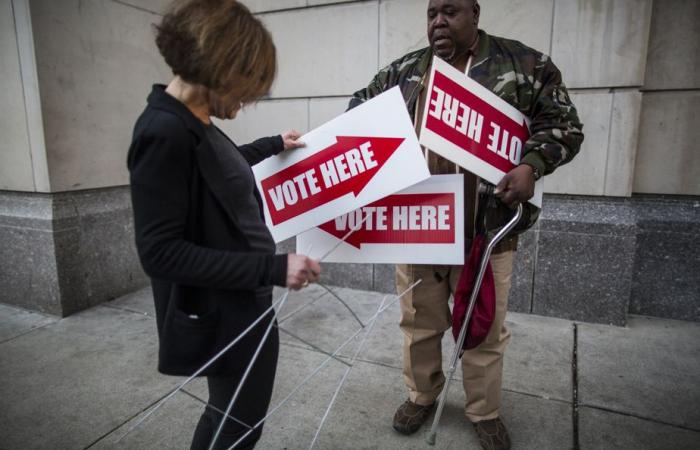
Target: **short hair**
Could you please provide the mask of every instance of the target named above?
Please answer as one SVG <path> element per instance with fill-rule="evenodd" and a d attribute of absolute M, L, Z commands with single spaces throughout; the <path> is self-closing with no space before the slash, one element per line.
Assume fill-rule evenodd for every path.
<path fill-rule="evenodd" d="M 173 72 L 187 82 L 202 85 L 222 95 L 234 95 L 243 103 L 253 102 L 268 93 L 276 74 L 276 50 L 270 34 L 258 18 L 253 16 L 247 7 L 235 0 L 180 0 L 173 4 L 156 28 L 156 45 Z"/>

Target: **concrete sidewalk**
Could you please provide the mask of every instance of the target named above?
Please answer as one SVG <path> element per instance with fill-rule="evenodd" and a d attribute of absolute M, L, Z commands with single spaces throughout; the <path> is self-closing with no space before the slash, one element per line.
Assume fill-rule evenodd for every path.
<path fill-rule="evenodd" d="M 513 336 L 506 356 L 502 415 L 512 435 L 514 449 L 700 449 L 700 324 L 632 316 L 626 328 L 587 324 L 510 312 L 507 320 Z M 116 445 L 115 440 L 142 411 L 157 401 L 181 380 L 156 373 L 157 340 L 150 290 L 145 289 L 62 320 L 0 305 L 0 449 L 77 449 L 82 448 L 187 449 L 202 405 L 186 394 L 178 394 L 140 428 Z M 390 428 L 394 410 L 406 397 L 401 374 L 401 334 L 398 328 L 399 306 L 395 304 L 381 316 L 325 424 L 316 449 L 431 449 L 425 442 L 427 427 L 411 437 L 400 436 Z M 333 361 L 269 420 L 258 449 L 307 449 L 346 365 Z M 317 285 L 290 296 L 280 318 L 314 299 L 314 303 L 280 325 L 327 351 L 332 351 L 360 326 L 341 305 Z M 327 357 L 283 334 L 273 406 Z M 477 439 L 463 417 L 461 382 L 453 384 L 436 445 L 437 449 L 479 449 Z M 338 288 L 335 292 L 352 307 L 363 321 L 372 315 L 383 298 L 381 294 Z M 189 393 L 206 399 L 206 388 L 200 379 L 188 386 Z M 353 354 L 357 340 L 341 353 L 347 357 Z M 452 351 L 451 337 L 445 337 L 445 355 Z"/>

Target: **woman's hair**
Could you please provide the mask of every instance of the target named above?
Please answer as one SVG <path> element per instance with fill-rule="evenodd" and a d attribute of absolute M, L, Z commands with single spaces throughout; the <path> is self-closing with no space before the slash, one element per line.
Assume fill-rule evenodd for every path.
<path fill-rule="evenodd" d="M 181 0 L 175 2 L 160 24 L 156 26 L 156 45 L 173 72 L 187 82 L 202 85 L 221 95 L 232 95 L 243 103 L 253 102 L 268 93 L 276 73 L 276 50 L 270 34 L 261 22 L 251 14 L 247 7 L 235 0 Z"/>

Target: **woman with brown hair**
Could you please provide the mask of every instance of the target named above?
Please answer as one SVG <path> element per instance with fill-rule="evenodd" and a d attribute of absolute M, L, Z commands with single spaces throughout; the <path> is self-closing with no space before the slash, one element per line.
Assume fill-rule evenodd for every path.
<path fill-rule="evenodd" d="M 316 280 L 321 271 L 319 263 L 302 255 L 275 255 L 275 244 L 263 219 L 260 196 L 250 166 L 277 153 L 302 146 L 296 132 L 260 139 L 248 145 L 236 146 L 211 121 L 211 117 L 232 120 L 243 105 L 254 102 L 268 92 L 276 72 L 275 48 L 269 33 L 245 6 L 233 0 L 191 0 L 177 3 L 156 27 L 158 48 L 175 75 L 168 86 L 154 85 L 146 109 L 137 120 L 128 157 L 137 247 L 142 266 L 151 279 L 160 341 L 158 371 L 169 375 L 190 376 L 270 308 L 273 285 L 299 289 Z M 269 314 L 232 349 L 201 373 L 207 377 L 210 401 L 196 428 L 191 448 L 208 448 L 223 416 L 215 410 L 225 411 L 273 315 Z M 214 448 L 228 448 L 264 416 L 270 401 L 278 355 L 278 335 L 272 329 L 231 411 L 236 420 L 227 419 Z M 238 448 L 253 448 L 262 430 L 257 428 Z"/>

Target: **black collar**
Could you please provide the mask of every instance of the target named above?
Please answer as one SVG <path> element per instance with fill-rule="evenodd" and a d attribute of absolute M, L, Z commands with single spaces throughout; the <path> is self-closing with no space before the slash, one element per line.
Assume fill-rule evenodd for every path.
<path fill-rule="evenodd" d="M 161 84 L 154 84 L 152 90 L 147 99 L 148 105 L 153 108 L 163 110 L 175 114 L 184 122 L 188 129 L 195 133 L 200 139 L 204 136 L 205 132 L 204 124 L 181 102 L 169 94 L 165 92 L 166 86 Z"/>
<path fill-rule="evenodd" d="M 195 153 L 200 171 L 204 179 L 230 218 L 236 224 L 238 220 L 236 211 L 235 194 L 235 189 L 224 175 L 217 158 L 206 135 L 205 126 L 184 104 L 165 92 L 165 85 L 154 84 L 152 91 L 147 100 L 149 108 L 157 109 L 178 116 L 183 122 L 185 127 L 189 129 L 197 138 Z"/>

